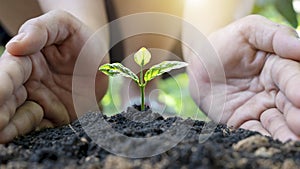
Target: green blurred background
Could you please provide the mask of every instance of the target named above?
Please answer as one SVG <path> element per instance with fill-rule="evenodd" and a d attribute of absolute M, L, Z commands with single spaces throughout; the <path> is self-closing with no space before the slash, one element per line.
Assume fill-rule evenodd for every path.
<path fill-rule="evenodd" d="M 200 111 L 194 103 L 189 93 L 188 88 L 188 77 L 186 73 L 181 73 L 173 77 L 161 80 L 160 79 L 158 84 L 159 92 L 159 102 L 164 103 L 168 107 L 165 111 L 171 110 L 179 115 L 185 118 L 190 117 L 196 119 L 207 120 L 206 116 Z M 300 0 L 256 0 L 256 4 L 253 10 L 253 13 L 262 15 L 276 22 L 298 28 L 298 24 L 300 7 Z M 110 84 L 109 89 L 107 93 L 102 100 L 101 104 L 103 107 L 103 112 L 108 115 L 112 115 L 121 112 L 120 105 L 121 107 L 120 87 L 122 83 L 122 79 L 118 78 L 110 78 Z M 4 51 L 4 47 L 0 45 L 0 54 Z"/>

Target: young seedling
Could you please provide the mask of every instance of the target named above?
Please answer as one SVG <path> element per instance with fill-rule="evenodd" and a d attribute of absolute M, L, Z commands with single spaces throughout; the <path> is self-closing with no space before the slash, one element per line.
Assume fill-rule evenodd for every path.
<path fill-rule="evenodd" d="M 134 60 L 140 67 L 140 78 L 129 69 L 124 66 L 120 63 L 105 64 L 100 67 L 99 70 L 103 72 L 105 74 L 112 77 L 120 75 L 125 77 L 129 77 L 130 78 L 137 83 L 140 88 L 141 98 L 141 111 L 145 111 L 145 87 L 147 83 L 148 82 L 156 77 L 161 75 L 174 69 L 178 69 L 187 66 L 187 63 L 178 61 L 164 61 L 158 64 L 153 66 L 149 69 L 146 72 L 144 76 L 143 72 L 144 66 L 150 61 L 151 57 L 151 53 L 144 47 L 134 54 Z"/>

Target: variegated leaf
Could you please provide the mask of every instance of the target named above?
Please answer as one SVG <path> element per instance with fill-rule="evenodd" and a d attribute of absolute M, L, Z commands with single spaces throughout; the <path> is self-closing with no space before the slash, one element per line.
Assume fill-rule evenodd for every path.
<path fill-rule="evenodd" d="M 129 69 L 124 66 L 120 63 L 113 63 L 111 64 L 106 64 L 102 65 L 99 69 L 101 71 L 105 74 L 109 76 L 113 76 L 111 77 L 117 76 L 121 76 L 128 77 L 132 79 L 136 82 L 139 83 L 139 80 L 136 74 L 135 74 Z"/>
<path fill-rule="evenodd" d="M 147 82 L 158 76 L 162 75 L 162 74 L 170 71 L 174 69 L 178 69 L 184 67 L 186 67 L 188 64 L 186 62 L 174 61 L 165 61 L 163 62 L 153 66 L 145 73 L 144 78 L 145 82 Z"/>

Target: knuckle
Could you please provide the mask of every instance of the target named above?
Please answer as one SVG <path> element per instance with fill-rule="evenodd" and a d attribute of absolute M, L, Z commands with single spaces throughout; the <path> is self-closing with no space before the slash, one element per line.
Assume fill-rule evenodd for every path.
<path fill-rule="evenodd" d="M 70 16 L 72 15 L 68 12 L 64 10 L 58 9 L 56 9 L 51 11 L 50 10 L 49 14 L 54 16 L 55 17 L 59 17 Z"/>
<path fill-rule="evenodd" d="M 0 121 L 0 129 L 1 129 L 6 126 L 9 122 L 10 119 L 8 114 L 3 112 L 1 112 Z M 2 108 L 1 110 L 3 110 Z"/>
<path fill-rule="evenodd" d="M 2 81 L 1 83 L 4 85 L 0 85 L 0 93 L 2 93 L 2 94 L 0 98 L 0 104 L 3 103 L 5 103 L 6 99 L 8 99 L 11 95 L 12 94 L 14 89 L 14 85 L 10 75 L 6 72 L 0 72 L 0 76 Z"/>
<path fill-rule="evenodd" d="M 58 10 L 54 10 L 48 13 L 50 14 L 46 16 L 48 16 L 52 18 L 56 18 L 55 19 L 58 23 L 63 24 L 67 21 L 70 22 L 70 18 L 72 18 L 72 20 L 76 20 L 76 18 L 70 13 L 64 10 L 56 9 Z"/>
<path fill-rule="evenodd" d="M 32 29 L 36 31 L 43 31 L 45 29 L 45 25 L 43 21 L 44 20 L 42 20 L 38 17 L 39 18 L 34 18 L 26 21 L 21 27 L 19 31 L 20 32 L 25 32 Z"/>
<path fill-rule="evenodd" d="M 40 121 L 42 118 L 42 114 L 44 113 L 40 113 L 44 111 L 43 110 L 41 106 L 37 103 L 32 101 L 26 101 L 24 105 L 24 110 L 28 112 L 30 112 L 31 117 L 30 117 L 32 121 Z"/>
<path fill-rule="evenodd" d="M 15 95 L 16 102 L 17 106 L 19 106 L 24 103 L 27 97 L 27 92 L 25 87 L 23 86 L 21 86 L 17 91 Z"/>
<path fill-rule="evenodd" d="M 249 15 L 244 18 L 247 20 L 256 20 L 254 21 L 259 20 L 267 20 L 264 16 L 256 14 L 251 14 L 253 15 Z"/>

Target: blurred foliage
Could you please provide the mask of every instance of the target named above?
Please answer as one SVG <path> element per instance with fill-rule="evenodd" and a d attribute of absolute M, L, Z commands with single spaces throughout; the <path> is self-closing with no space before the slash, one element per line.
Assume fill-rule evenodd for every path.
<path fill-rule="evenodd" d="M 2 46 L 0 46 L 0 58 L 2 54 L 3 53 L 5 48 Z"/>
<path fill-rule="evenodd" d="M 122 82 L 122 78 L 124 77 L 109 77 L 109 87 L 106 94 L 105 95 L 101 101 L 101 105 L 103 113 L 107 115 L 113 115 L 118 113 L 122 110 L 120 110 L 121 104 L 121 97 L 120 93 Z"/>
<path fill-rule="evenodd" d="M 198 107 L 194 102 L 190 95 L 189 88 L 189 79 L 187 74 L 186 73 L 182 73 L 173 77 L 165 79 L 161 79 L 158 84 L 158 87 L 162 92 L 159 93 L 159 101 L 164 103 L 165 105 L 174 109 L 175 113 L 176 113 L 182 117 L 186 118 L 190 117 L 196 119 L 200 119 L 204 120 L 206 116 L 205 114 L 200 111 Z"/>
<path fill-rule="evenodd" d="M 189 81 L 187 73 L 182 73 L 173 77 L 165 79 L 160 79 L 158 82 L 158 88 L 159 92 L 158 101 L 166 105 L 167 113 L 175 113 L 180 116 L 186 118 L 190 117 L 194 119 L 199 119 L 206 120 L 206 116 L 200 111 L 193 101 L 190 95 L 188 88 L 188 83 Z M 101 104 L 103 107 L 103 113 L 107 115 L 113 115 L 122 111 L 120 107 L 121 107 L 121 98 L 120 94 L 121 92 L 122 79 L 120 76 L 115 78 L 110 78 L 110 83 L 109 88 L 107 93 L 102 100 Z"/>
<path fill-rule="evenodd" d="M 298 26 L 298 17 L 296 12 L 293 6 L 293 0 L 256 0 L 256 2 L 255 6 L 253 10 L 253 13 L 258 14 L 265 16 L 270 19 L 276 22 L 282 23 L 284 24 L 288 24 L 295 28 L 299 27 Z"/>

